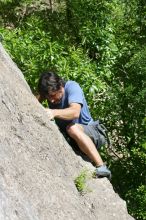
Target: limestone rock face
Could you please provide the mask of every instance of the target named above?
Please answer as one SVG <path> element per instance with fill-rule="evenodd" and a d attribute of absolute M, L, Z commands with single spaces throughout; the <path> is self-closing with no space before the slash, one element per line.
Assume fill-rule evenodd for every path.
<path fill-rule="evenodd" d="M 128 220 L 133 219 L 127 212 L 126 203 L 114 192 L 111 184 L 106 178 L 100 179 L 90 179 L 88 185 L 91 190 L 83 196 L 79 195 L 74 183 L 74 180 L 86 166 L 90 171 L 95 168 L 88 162 L 84 161 L 81 157 L 76 155 L 72 149 L 67 143 L 58 129 L 54 122 L 49 121 L 46 113 L 44 109 L 33 95 L 21 72 L 13 62 L 0 44 L 0 220 L 74 220 Z"/>

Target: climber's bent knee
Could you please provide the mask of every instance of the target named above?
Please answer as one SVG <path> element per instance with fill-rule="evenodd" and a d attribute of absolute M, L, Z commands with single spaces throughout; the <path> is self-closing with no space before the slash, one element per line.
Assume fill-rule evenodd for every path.
<path fill-rule="evenodd" d="M 66 131 L 70 137 L 74 137 L 78 135 L 80 132 L 84 130 L 82 126 L 83 125 L 77 124 L 71 124 L 66 127 Z"/>

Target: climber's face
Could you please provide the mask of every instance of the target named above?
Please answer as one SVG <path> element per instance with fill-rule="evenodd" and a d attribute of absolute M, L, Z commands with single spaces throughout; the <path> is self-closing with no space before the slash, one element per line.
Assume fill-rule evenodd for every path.
<path fill-rule="evenodd" d="M 64 89 L 62 86 L 58 91 L 52 92 L 52 93 L 47 95 L 47 97 L 48 101 L 54 104 L 56 104 L 60 103 L 61 100 L 64 94 Z"/>

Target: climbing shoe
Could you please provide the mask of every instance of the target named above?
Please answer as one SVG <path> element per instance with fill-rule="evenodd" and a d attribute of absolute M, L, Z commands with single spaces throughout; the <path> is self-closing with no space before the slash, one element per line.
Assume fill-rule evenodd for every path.
<path fill-rule="evenodd" d="M 95 172 L 97 177 L 99 178 L 106 177 L 109 179 L 111 179 L 111 171 L 105 166 L 107 165 L 102 165 L 98 167 L 97 167 Z"/>

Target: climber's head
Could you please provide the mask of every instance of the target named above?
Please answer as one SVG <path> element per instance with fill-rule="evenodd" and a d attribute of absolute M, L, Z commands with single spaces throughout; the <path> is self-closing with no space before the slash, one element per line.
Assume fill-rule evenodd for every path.
<path fill-rule="evenodd" d="M 45 98 L 50 102 L 55 104 L 60 102 L 64 94 L 64 87 L 65 83 L 63 79 L 59 77 L 56 73 L 52 72 L 49 71 L 42 74 L 39 80 L 38 87 L 38 91 L 41 96 Z"/>

